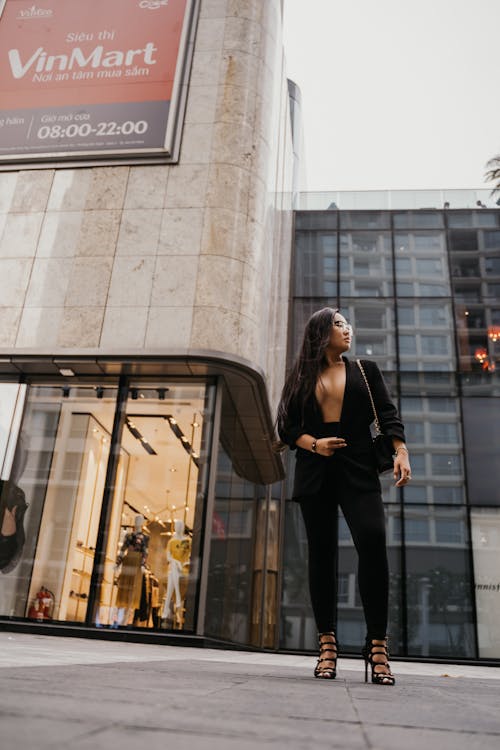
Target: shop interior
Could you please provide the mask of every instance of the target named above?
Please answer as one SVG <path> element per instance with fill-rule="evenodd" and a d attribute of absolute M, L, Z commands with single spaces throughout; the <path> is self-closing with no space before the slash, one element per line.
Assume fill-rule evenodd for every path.
<path fill-rule="evenodd" d="M 194 604 L 187 595 L 190 578 L 197 573 L 192 566 L 193 532 L 196 510 L 205 403 L 205 384 L 146 385 L 131 385 L 126 407 L 105 546 L 104 574 L 101 579 L 94 624 L 101 628 L 139 627 L 181 630 L 186 627 L 186 610 Z M 26 614 L 30 619 L 86 622 L 88 603 L 116 403 L 116 389 L 93 387 L 70 388 L 58 402 L 59 412 L 54 428 L 52 457 L 31 578 Z M 46 394 L 39 393 L 39 409 L 55 407 Z M 42 448 L 31 441 L 31 451 Z"/>

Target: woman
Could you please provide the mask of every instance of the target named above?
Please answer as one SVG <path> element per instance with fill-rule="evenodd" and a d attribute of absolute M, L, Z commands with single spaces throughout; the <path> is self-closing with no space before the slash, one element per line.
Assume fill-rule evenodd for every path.
<path fill-rule="evenodd" d="M 388 662 L 387 637 L 388 598 L 389 577 L 385 538 L 385 522 L 380 483 L 374 457 L 370 427 L 374 417 L 368 389 L 358 364 L 342 356 L 351 346 L 352 328 L 338 310 L 324 308 L 312 315 L 306 326 L 301 351 L 285 383 L 278 409 L 277 425 L 280 439 L 292 449 L 297 449 L 293 499 L 299 502 L 307 534 L 309 553 L 309 580 L 311 600 L 319 636 L 319 657 L 314 673 L 315 677 L 329 679 L 336 678 L 337 643 L 335 634 L 336 596 L 337 521 L 339 504 L 349 527 L 358 555 L 358 580 L 367 628 L 366 642 L 362 652 L 365 660 L 365 682 L 370 664 L 373 683 L 387 685 L 396 683 Z M 370 387 L 382 431 L 392 438 L 394 449 L 394 477 L 397 488 L 404 485 L 412 478 L 403 426 L 376 363 L 363 360 L 362 365 Z"/>

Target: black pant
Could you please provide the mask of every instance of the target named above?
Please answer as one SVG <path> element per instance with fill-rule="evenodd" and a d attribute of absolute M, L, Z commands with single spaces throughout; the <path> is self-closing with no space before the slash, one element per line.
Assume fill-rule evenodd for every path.
<path fill-rule="evenodd" d="M 384 510 L 381 494 L 373 492 L 363 493 L 353 491 L 349 486 L 349 479 L 335 462 L 331 462 L 320 494 L 304 498 L 300 503 L 307 534 L 309 554 L 309 580 L 311 601 L 319 633 L 336 630 L 337 588 L 338 510 L 339 505 L 349 527 L 358 555 L 358 582 L 367 628 L 367 636 L 376 640 L 386 637 L 387 627 L 389 577 L 386 547 Z"/>

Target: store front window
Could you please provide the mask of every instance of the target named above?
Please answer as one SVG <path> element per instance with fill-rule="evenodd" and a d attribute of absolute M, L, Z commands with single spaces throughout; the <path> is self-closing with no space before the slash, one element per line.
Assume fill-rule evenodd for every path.
<path fill-rule="evenodd" d="M 117 385 L 36 385 L 29 387 L 11 468 L 3 472 L 1 503 L 2 535 L 2 572 L 6 574 L 0 594 L 0 615 L 42 621 L 62 621 L 114 628 L 127 627 L 160 628 L 166 630 L 194 630 L 199 561 L 214 391 L 203 383 L 145 383 L 137 381 L 119 389 Z M 6 545 L 4 531 L 10 531 L 14 528 Z M 12 559 L 3 565 L 9 549 Z"/>

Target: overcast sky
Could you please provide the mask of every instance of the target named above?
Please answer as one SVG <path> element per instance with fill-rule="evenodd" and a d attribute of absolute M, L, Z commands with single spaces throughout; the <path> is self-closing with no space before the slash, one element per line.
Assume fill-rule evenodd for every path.
<path fill-rule="evenodd" d="M 307 186 L 310 190 L 465 188 L 488 188 L 483 176 L 485 162 L 500 151 L 500 0 L 285 0 L 285 50 L 288 76 L 298 84 L 302 93 Z"/>

